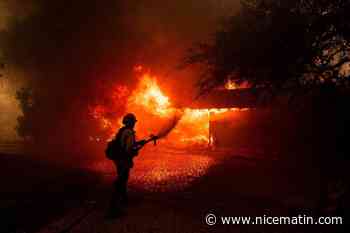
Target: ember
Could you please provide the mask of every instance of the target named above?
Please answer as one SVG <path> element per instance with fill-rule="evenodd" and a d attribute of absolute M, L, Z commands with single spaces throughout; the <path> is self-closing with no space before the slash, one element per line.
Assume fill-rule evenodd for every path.
<path fill-rule="evenodd" d="M 150 191 L 160 192 L 176 190 L 181 190 L 187 187 L 198 178 L 204 175 L 210 167 L 214 165 L 216 161 L 211 157 L 203 155 L 190 153 L 184 151 L 181 153 L 173 151 L 166 151 L 154 153 L 146 151 L 145 156 L 135 159 L 139 166 L 135 166 L 131 180 L 131 185 Z"/>
<path fill-rule="evenodd" d="M 144 150 L 140 156 L 136 157 L 135 161 L 136 165 L 133 169 L 131 178 L 130 179 L 130 185 L 138 189 L 151 192 L 160 192 L 177 191 L 182 190 L 190 186 L 197 179 L 201 177 L 215 164 L 219 163 L 220 159 L 211 157 L 207 155 L 203 155 L 202 153 L 189 153 L 188 151 L 178 150 L 174 150 L 154 149 L 149 147 Z M 115 175 L 115 168 L 107 161 L 100 161 L 89 167 L 91 169 L 95 171 L 103 171 L 107 179 L 114 179 Z"/>

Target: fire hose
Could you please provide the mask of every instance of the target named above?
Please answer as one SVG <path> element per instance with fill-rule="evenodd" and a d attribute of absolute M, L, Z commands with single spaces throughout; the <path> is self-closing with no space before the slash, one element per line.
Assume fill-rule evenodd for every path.
<path fill-rule="evenodd" d="M 165 137 L 174 129 L 181 118 L 182 117 L 182 113 L 181 115 L 175 115 L 171 121 L 169 121 L 167 125 L 166 125 L 159 131 L 157 135 L 155 135 L 151 134 L 149 139 L 139 141 L 136 143 L 138 148 L 139 149 L 140 149 L 146 144 L 153 141 L 154 145 L 156 145 L 158 140 Z"/>

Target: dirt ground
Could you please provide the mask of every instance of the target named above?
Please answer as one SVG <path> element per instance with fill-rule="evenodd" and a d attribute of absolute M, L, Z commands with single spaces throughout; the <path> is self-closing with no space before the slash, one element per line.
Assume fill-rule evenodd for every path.
<path fill-rule="evenodd" d="M 180 233 L 209 232 L 321 232 L 314 226 L 227 225 L 217 224 L 209 227 L 205 221 L 205 216 L 210 213 L 220 216 L 295 216 L 299 214 L 311 215 L 318 202 L 318 190 L 319 180 L 318 175 L 307 167 L 293 165 L 277 158 L 255 154 L 227 151 L 211 151 L 194 149 L 190 151 L 178 151 L 164 148 L 160 150 L 145 150 L 135 161 L 135 166 L 132 171 L 129 190 L 130 200 L 125 217 L 114 220 L 108 220 L 104 218 L 111 192 L 111 185 L 115 175 L 114 167 L 106 160 L 97 161 L 82 167 L 64 167 L 50 163 L 34 161 L 17 155 L 4 155 L 0 157 L 3 167 L 1 178 L 2 187 L 0 197 L 2 221 L 0 232 L 42 232 L 99 232 L 103 233 L 116 232 L 176 232 Z"/>

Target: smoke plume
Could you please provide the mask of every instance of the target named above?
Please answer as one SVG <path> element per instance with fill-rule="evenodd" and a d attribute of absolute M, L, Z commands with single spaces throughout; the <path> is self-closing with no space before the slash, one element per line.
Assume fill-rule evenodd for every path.
<path fill-rule="evenodd" d="M 18 132 L 20 136 L 35 144 L 37 149 L 45 153 L 49 150 L 61 154 L 97 154 L 93 151 L 104 151 L 89 142 L 89 136 L 99 134 L 101 130 L 94 120 L 88 117 L 89 105 L 102 101 L 107 102 L 110 89 L 115 83 L 127 86 L 130 91 L 136 84 L 132 71 L 135 64 L 142 64 L 162 75 L 165 88 L 172 89 L 171 94 L 186 98 L 176 93 L 194 93 L 192 85 L 195 81 L 191 72 L 179 72 L 174 69 L 187 48 L 194 42 L 207 38 L 215 29 L 220 17 L 237 9 L 238 1 L 190 0 L 168 1 L 106 0 L 102 1 L 90 0 L 6 0 L 0 4 L 0 19 L 1 51 L 6 62 L 25 74 L 26 88 L 19 90 L 18 97 L 23 115 L 18 118 Z M 174 128 L 179 119 L 177 118 L 160 134 L 165 136 Z M 115 111 L 115 118 L 124 113 L 125 105 L 120 105 Z"/>
<path fill-rule="evenodd" d="M 165 138 L 176 126 L 181 119 L 183 115 L 183 112 L 179 113 L 176 113 L 161 129 L 158 133 L 157 136 L 159 138 Z"/>

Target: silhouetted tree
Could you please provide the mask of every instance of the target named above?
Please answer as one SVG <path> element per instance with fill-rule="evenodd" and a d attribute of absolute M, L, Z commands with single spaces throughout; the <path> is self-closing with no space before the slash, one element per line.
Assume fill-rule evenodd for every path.
<path fill-rule="evenodd" d="M 346 0 L 243 0 L 241 4 L 241 9 L 239 13 L 231 17 L 217 30 L 213 41 L 199 44 L 190 50 L 185 62 L 188 65 L 200 65 L 203 71 L 199 84 L 200 94 L 204 94 L 214 88 L 223 84 L 229 79 L 238 83 L 247 81 L 254 87 L 270 90 L 272 94 L 276 94 L 280 91 L 289 90 L 311 90 L 315 88 L 308 88 L 318 86 L 313 103 L 306 106 L 302 112 L 295 113 L 294 117 L 298 123 L 298 132 L 295 140 L 300 143 L 293 146 L 291 136 L 286 136 L 288 141 L 286 154 L 290 154 L 289 158 L 295 158 L 298 154 L 289 152 L 304 145 L 308 145 L 312 152 L 304 154 L 303 158 L 312 157 L 312 166 L 320 168 L 321 186 L 320 210 L 326 210 L 330 194 L 327 188 L 333 182 L 344 182 L 348 184 L 346 159 L 350 149 L 348 145 L 349 119 L 350 113 L 346 107 L 349 100 L 348 92 L 340 92 L 338 86 L 349 87 L 350 65 L 350 1 Z M 337 206 L 337 210 L 345 207 Z M 308 98 L 301 98 L 303 102 Z"/>
<path fill-rule="evenodd" d="M 344 0 L 246 0 L 241 2 L 241 9 L 239 13 L 229 18 L 216 33 L 212 42 L 199 44 L 190 50 L 185 62 L 191 65 L 200 63 L 204 71 L 199 82 L 199 86 L 202 93 L 222 84 L 229 79 L 233 80 L 239 84 L 243 81 L 248 81 L 255 87 L 271 88 L 276 91 L 286 87 L 305 85 L 311 85 L 329 82 L 339 84 L 347 84 L 349 61 L 350 17 L 348 13 L 350 9 L 350 1 Z"/>

